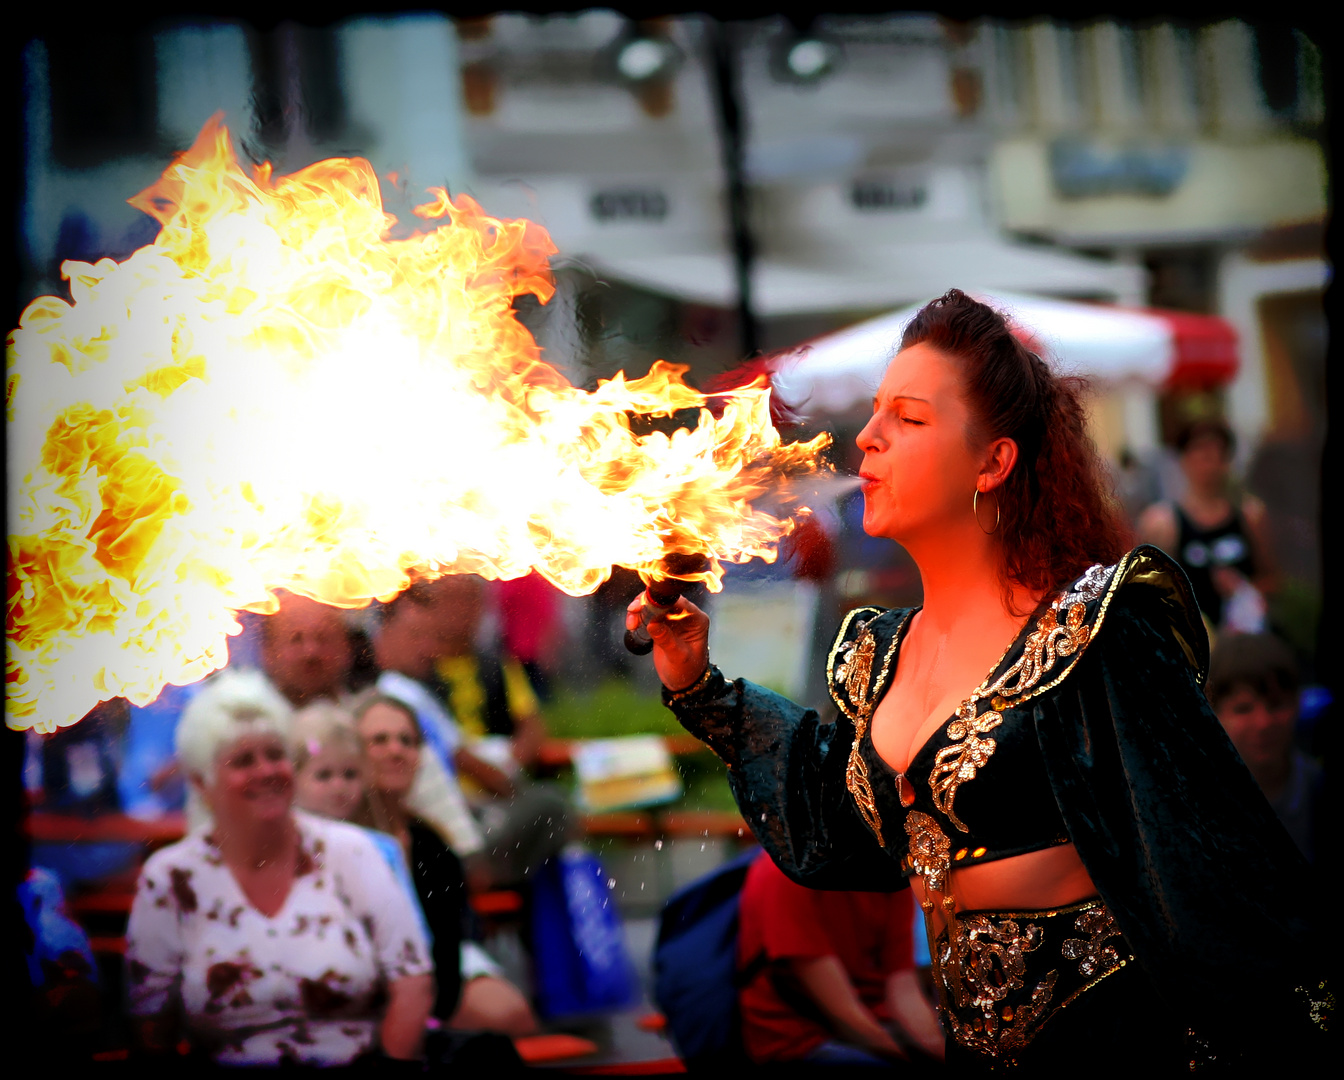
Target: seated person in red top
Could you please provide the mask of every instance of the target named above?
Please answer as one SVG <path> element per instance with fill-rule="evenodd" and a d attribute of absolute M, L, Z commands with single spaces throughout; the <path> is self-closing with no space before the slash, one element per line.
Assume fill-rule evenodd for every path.
<path fill-rule="evenodd" d="M 945 1041 L 934 1010 L 924 994 L 913 962 L 913 902 L 908 890 L 890 894 L 810 890 L 790 881 L 764 852 L 750 868 L 740 899 L 739 971 L 757 970 L 740 992 L 744 1044 L 757 1064 L 799 1061 L 839 1065 L 876 1065 L 923 1054 L 941 1061 Z"/>

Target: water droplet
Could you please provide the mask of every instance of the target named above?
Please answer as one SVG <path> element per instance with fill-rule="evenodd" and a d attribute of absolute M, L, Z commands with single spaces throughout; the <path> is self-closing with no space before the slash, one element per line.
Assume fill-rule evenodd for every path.
<path fill-rule="evenodd" d="M 610 889 L 614 889 L 616 885 L 616 880 L 613 878 L 607 878 L 607 887 Z"/>
<path fill-rule="evenodd" d="M 700 850 L 702 851 L 706 850 L 706 843 L 702 842 L 700 846 Z"/>
<path fill-rule="evenodd" d="M 663 846 L 663 842 L 662 838 L 655 841 L 654 846 L 656 850 L 661 850 Z"/>

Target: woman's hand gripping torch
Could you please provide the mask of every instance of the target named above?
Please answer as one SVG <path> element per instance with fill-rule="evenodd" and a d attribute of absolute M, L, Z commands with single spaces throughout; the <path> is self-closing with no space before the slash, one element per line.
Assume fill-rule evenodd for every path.
<path fill-rule="evenodd" d="M 664 579 L 652 582 L 627 608 L 625 642 L 631 651 L 641 655 L 653 651 L 653 659 L 659 676 L 666 687 L 676 690 L 695 682 L 708 666 L 707 647 L 709 620 L 705 613 L 684 598 L 681 593 L 691 584 L 685 580 Z M 663 566 L 667 572 L 687 576 L 699 573 L 708 565 L 707 560 L 700 556 L 670 555 L 664 559 Z"/>
<path fill-rule="evenodd" d="M 624 641 L 626 648 L 635 655 L 646 655 L 653 649 L 653 641 L 648 628 L 651 619 L 665 618 L 676 606 L 679 599 L 692 582 L 670 578 L 650 582 L 641 597 L 643 602 L 640 610 L 638 625 L 626 631 Z M 684 554 L 670 554 L 661 561 L 668 572 L 680 575 L 691 575 L 703 572 L 708 567 L 708 560 L 704 555 Z"/>
<path fill-rule="evenodd" d="M 672 579 L 651 582 L 642 595 L 642 605 L 638 625 L 633 629 L 626 629 L 624 640 L 626 649 L 635 655 L 646 655 L 653 650 L 653 640 L 648 629 L 649 622 L 653 619 L 667 616 L 677 604 L 687 583 Z"/>

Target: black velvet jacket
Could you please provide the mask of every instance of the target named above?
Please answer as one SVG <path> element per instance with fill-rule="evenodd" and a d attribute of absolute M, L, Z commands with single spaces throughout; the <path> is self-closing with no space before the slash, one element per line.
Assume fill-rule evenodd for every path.
<path fill-rule="evenodd" d="M 1112 567 L 1095 567 L 1035 613 L 974 696 L 917 752 L 901 782 L 872 749 L 867 722 L 895 674 L 901 636 L 912 612 L 863 608 L 847 616 L 828 660 L 828 684 L 840 713 L 832 722 L 744 679 L 729 683 L 714 669 L 687 692 L 663 695 L 676 716 L 726 762 L 735 798 L 760 842 L 789 876 L 809 887 L 884 891 L 902 888 L 913 871 L 930 883 L 958 867 L 1071 841 L 1143 968 L 1176 1013 L 1206 1032 L 1246 1030 L 1251 1002 L 1261 1035 L 1309 1034 L 1325 995 L 1320 921 L 1308 897 L 1309 871 L 1233 747 L 1200 690 L 1208 659 L 1207 636 L 1183 572 L 1159 549 L 1144 545 Z"/>

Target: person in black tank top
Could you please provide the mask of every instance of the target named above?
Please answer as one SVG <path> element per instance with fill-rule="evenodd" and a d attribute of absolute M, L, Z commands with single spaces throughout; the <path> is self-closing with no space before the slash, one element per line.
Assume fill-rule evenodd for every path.
<path fill-rule="evenodd" d="M 1188 577 L 1201 612 L 1215 629 L 1224 626 L 1231 597 L 1250 583 L 1264 596 L 1274 588 L 1263 524 L 1264 506 L 1252 497 L 1239 500 L 1229 494 L 1229 474 L 1235 439 L 1225 421 L 1207 418 L 1186 425 L 1176 439 L 1182 470 L 1188 482 L 1187 493 L 1177 502 L 1153 504 L 1140 517 L 1137 530 L 1140 538 L 1166 550 L 1176 559 Z M 1238 626 L 1244 630 L 1258 629 L 1251 626 Z"/>
<path fill-rule="evenodd" d="M 1176 557 L 1189 578 L 1199 607 L 1215 626 L 1219 626 L 1223 620 L 1224 597 L 1215 583 L 1215 571 L 1221 567 L 1230 568 L 1249 581 L 1255 580 L 1257 569 L 1253 551 L 1253 542 L 1241 510 L 1235 506 L 1231 515 L 1223 524 L 1210 528 L 1197 525 L 1176 502 L 1173 506 L 1177 524 Z"/>

